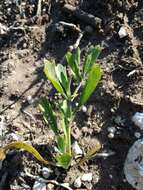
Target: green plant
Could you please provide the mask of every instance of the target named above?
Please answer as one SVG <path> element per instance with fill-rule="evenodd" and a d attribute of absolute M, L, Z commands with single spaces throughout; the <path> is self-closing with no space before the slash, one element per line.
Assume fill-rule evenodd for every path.
<path fill-rule="evenodd" d="M 55 134 L 55 137 L 58 149 L 58 153 L 55 155 L 55 159 L 58 165 L 64 168 L 68 168 L 70 164 L 72 158 L 71 141 L 71 126 L 74 118 L 76 114 L 80 109 L 86 102 L 95 89 L 101 78 L 101 70 L 99 65 L 95 64 L 101 50 L 99 47 L 91 48 L 86 58 L 82 69 L 81 70 L 80 51 L 79 47 L 74 55 L 70 52 L 66 53 L 65 57 L 69 68 L 72 72 L 69 74 L 66 67 L 60 64 L 56 65 L 54 61 L 44 60 L 44 72 L 46 76 L 51 82 L 57 91 L 58 93 L 62 95 L 62 100 L 59 100 L 58 104 L 56 108 L 57 108 L 60 114 L 59 118 L 56 117 L 51 104 L 46 98 L 42 98 L 40 104 L 40 108 L 43 113 L 43 116 L 46 123 L 48 123 L 51 128 Z M 77 83 L 75 89 L 70 88 L 73 82 Z M 78 106 L 75 106 L 75 101 Z"/>
<path fill-rule="evenodd" d="M 47 99 L 45 97 L 40 100 L 39 107 L 43 114 L 44 120 L 53 131 L 55 135 L 55 139 L 57 144 L 58 151 L 54 157 L 54 163 L 58 166 L 62 167 L 66 169 L 69 167 L 73 156 L 71 146 L 71 126 L 76 114 L 87 101 L 95 89 L 101 78 L 101 70 L 100 66 L 95 63 L 101 51 L 100 47 L 91 47 L 85 59 L 83 66 L 81 64 L 80 48 L 77 49 L 76 53 L 72 54 L 71 52 L 67 52 L 65 56 L 67 63 L 67 67 L 60 64 L 56 65 L 54 61 L 44 60 L 44 72 L 49 81 L 51 82 L 58 93 L 62 96 L 56 104 L 56 106 L 51 102 Z M 4 158 L 7 150 L 15 147 L 19 149 L 23 148 L 23 149 L 28 151 L 34 155 L 38 160 L 48 164 L 49 162 L 45 161 L 37 151 L 33 149 L 33 147 L 28 144 L 28 148 L 25 143 L 17 142 L 6 146 L 6 148 L 1 149 L 0 154 L 0 159 Z M 73 88 L 73 82 L 76 85 Z"/>

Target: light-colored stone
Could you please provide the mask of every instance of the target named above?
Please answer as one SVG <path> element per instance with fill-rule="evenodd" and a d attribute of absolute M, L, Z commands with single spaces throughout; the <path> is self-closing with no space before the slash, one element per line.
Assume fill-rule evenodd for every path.
<path fill-rule="evenodd" d="M 83 153 L 83 152 L 79 145 L 77 141 L 75 141 L 72 146 L 72 149 L 75 155 L 82 155 Z"/>
<path fill-rule="evenodd" d="M 121 39 L 127 36 L 128 34 L 125 27 L 123 25 L 119 30 L 118 34 Z"/>
<path fill-rule="evenodd" d="M 134 136 L 139 139 L 141 137 L 141 133 L 137 132 L 136 133 L 135 131 Z"/>
<path fill-rule="evenodd" d="M 85 173 L 87 174 L 83 174 L 82 178 L 81 176 L 81 181 L 86 182 L 91 182 L 93 177 L 93 174 L 91 173 Z"/>
<path fill-rule="evenodd" d="M 74 187 L 79 188 L 80 188 L 82 184 L 80 175 L 79 177 L 76 178 L 74 182 Z"/>
<path fill-rule="evenodd" d="M 34 100 L 33 100 L 32 96 L 28 95 L 30 96 L 27 96 L 27 100 L 29 104 L 33 104 Z"/>
<path fill-rule="evenodd" d="M 111 133 L 108 134 L 108 138 L 112 139 L 113 137 L 114 139 L 114 133 L 109 132 Z"/>
<path fill-rule="evenodd" d="M 50 168 L 44 167 L 42 169 L 42 173 L 43 177 L 47 179 L 47 178 L 51 177 L 50 176 L 53 172 Z"/>
<path fill-rule="evenodd" d="M 124 171 L 127 181 L 137 190 L 143 190 L 143 139 L 139 139 L 141 140 L 138 140 L 133 144 L 128 153 L 127 156 L 124 166 Z"/>
<path fill-rule="evenodd" d="M 142 131 L 143 129 L 143 113 L 139 112 L 136 112 L 132 118 L 132 120 L 136 126 L 138 126 Z"/>
<path fill-rule="evenodd" d="M 82 106 L 82 110 L 85 114 L 87 111 L 87 107 L 86 106 Z"/>
<path fill-rule="evenodd" d="M 113 133 L 117 132 L 116 131 L 116 128 L 114 127 L 109 127 L 107 128 L 108 132 Z"/>
<path fill-rule="evenodd" d="M 33 190 L 46 190 L 46 183 L 42 182 L 39 181 L 41 180 L 36 180 L 32 189 Z"/>

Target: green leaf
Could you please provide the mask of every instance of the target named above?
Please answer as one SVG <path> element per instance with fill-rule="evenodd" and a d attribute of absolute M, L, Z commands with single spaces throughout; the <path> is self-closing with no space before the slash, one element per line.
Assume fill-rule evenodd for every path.
<path fill-rule="evenodd" d="M 72 113 L 71 112 L 71 106 L 69 105 L 67 100 L 63 100 L 62 104 L 61 105 L 61 109 L 66 119 L 70 118 Z"/>
<path fill-rule="evenodd" d="M 63 167 L 64 169 L 68 169 L 68 168 L 70 165 L 72 157 L 70 154 L 66 153 L 64 154 L 59 154 L 55 156 L 55 158 L 57 162 L 57 166 Z"/>
<path fill-rule="evenodd" d="M 83 71 L 84 75 L 88 73 L 91 69 L 93 65 L 94 64 L 95 64 L 97 59 L 101 52 L 101 48 L 98 46 L 95 47 L 90 49 L 87 56 L 84 64 Z"/>
<path fill-rule="evenodd" d="M 59 93 L 63 94 L 64 96 L 64 91 L 58 80 L 57 75 L 56 77 L 55 67 L 55 63 L 53 62 L 47 61 L 49 60 L 44 60 L 44 72 L 47 78 L 51 81 L 53 85 Z"/>
<path fill-rule="evenodd" d="M 43 113 L 43 115 L 45 122 L 49 124 L 51 128 L 57 136 L 58 132 L 59 134 L 59 132 L 57 124 L 56 119 L 52 110 L 51 104 L 50 103 L 46 98 L 42 98 L 39 104 L 40 109 Z"/>
<path fill-rule="evenodd" d="M 101 69 L 99 65 L 98 64 L 94 64 L 91 69 L 89 73 L 89 75 L 84 88 L 81 95 L 80 100 L 79 106 L 82 106 L 88 99 L 95 89 L 101 78 Z"/>
<path fill-rule="evenodd" d="M 80 63 L 80 52 L 81 54 L 80 49 L 78 46 L 75 56 L 75 62 L 77 67 L 79 67 Z"/>
<path fill-rule="evenodd" d="M 57 77 L 61 84 L 63 88 L 64 88 L 67 95 L 70 96 L 71 92 L 70 94 L 70 86 L 69 85 L 70 81 L 69 81 L 67 76 L 66 67 L 62 66 L 64 65 L 58 64 L 55 68 L 55 70 Z"/>
<path fill-rule="evenodd" d="M 58 149 L 59 149 L 61 153 L 65 153 L 66 149 L 66 143 L 65 136 L 64 135 L 60 135 L 58 136 L 57 137 L 57 141 Z"/>
<path fill-rule="evenodd" d="M 71 68 L 72 71 L 74 76 L 76 79 L 80 79 L 80 72 L 79 68 L 81 68 L 79 66 L 80 62 L 79 64 L 80 60 L 80 50 L 78 49 L 75 55 L 70 52 L 67 52 L 65 56 L 67 62 Z"/>

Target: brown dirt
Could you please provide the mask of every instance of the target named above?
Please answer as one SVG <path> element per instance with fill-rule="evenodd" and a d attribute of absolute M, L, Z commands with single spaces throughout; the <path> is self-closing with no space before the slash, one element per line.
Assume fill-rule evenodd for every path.
<path fill-rule="evenodd" d="M 65 2 L 78 7 L 93 15 L 102 19 L 102 24 L 99 29 L 92 28 L 91 34 L 85 33 L 81 41 L 80 45 L 83 55 L 90 45 L 94 45 L 98 44 L 102 46 L 103 50 L 99 59 L 103 72 L 102 80 L 96 91 L 89 100 L 87 106 L 88 110 L 86 114 L 82 112 L 79 113 L 75 126 L 79 126 L 80 132 L 78 140 L 86 151 L 87 137 L 90 145 L 90 138 L 95 138 L 99 139 L 102 145 L 102 150 L 113 150 L 116 154 L 106 159 L 100 158 L 94 158 L 88 162 L 84 169 L 88 172 L 93 172 L 93 179 L 92 183 L 84 185 L 82 189 L 105 190 L 131 190 L 132 188 L 126 181 L 124 176 L 123 169 L 124 162 L 129 148 L 136 139 L 133 133 L 138 130 L 131 121 L 131 116 L 138 111 L 143 111 L 143 69 L 142 65 L 143 57 L 143 22 L 143 4 L 142 0 L 131 0 L 119 1 L 108 0 L 102 1 L 86 0 L 78 1 L 74 0 L 60 1 L 55 1 L 45 0 L 42 6 L 42 10 L 45 9 L 39 19 L 35 18 L 37 7 L 37 0 L 33 0 L 33 9 L 30 14 L 30 0 L 26 0 L 25 13 L 25 17 L 20 20 L 20 13 L 18 8 L 21 4 L 16 6 L 15 3 L 5 0 L 0 1 L 0 23 L 4 24 L 8 27 L 14 24 L 15 27 L 20 26 L 27 26 L 26 30 L 16 29 L 10 30 L 7 34 L 0 36 L 0 110 L 1 116 L 5 118 L 5 127 L 4 136 L 0 143 L 3 145 L 11 141 L 16 140 L 13 136 L 9 138 L 9 134 L 13 133 L 17 135 L 20 140 L 31 142 L 47 159 L 53 143 L 53 134 L 42 121 L 37 105 L 39 98 L 44 95 L 48 96 L 52 86 L 46 81 L 43 72 L 43 58 L 54 58 L 57 62 L 61 61 L 69 46 L 73 44 L 77 38 L 77 34 L 71 31 L 55 32 L 54 27 L 58 21 L 63 21 L 73 23 L 79 26 L 83 32 L 87 25 L 82 21 L 75 18 L 71 15 L 64 13 L 62 8 Z M 0 178 L 6 172 L 7 174 L 6 183 L 3 188 L 12 190 L 31 189 L 33 184 L 34 180 L 23 174 L 25 169 L 34 175 L 39 174 L 42 166 L 33 159 L 25 153 L 20 153 L 14 152 L 9 154 L 5 162 L 3 170 L 0 173 Z M 60 169 L 54 169 L 54 175 L 50 178 L 55 179 L 61 182 L 68 182 L 72 188 L 74 179 L 80 174 L 86 172 L 81 169 L 72 167 L 66 172 Z M 122 25 L 127 26 L 128 36 L 122 39 L 119 38 L 118 31 Z M 108 138 L 107 128 L 112 126 L 116 128 L 116 133 L 113 139 Z M 30 105 L 27 100 L 27 96 L 31 96 L 34 102 Z M 128 74 L 135 69 L 135 73 L 128 78 Z M 49 97 L 56 100 L 56 96 Z M 99 182 L 96 181 L 98 176 Z"/>

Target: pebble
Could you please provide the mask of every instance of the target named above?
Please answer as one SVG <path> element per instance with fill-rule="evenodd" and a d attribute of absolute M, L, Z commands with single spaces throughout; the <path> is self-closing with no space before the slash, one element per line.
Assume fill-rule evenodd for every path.
<path fill-rule="evenodd" d="M 116 131 L 116 128 L 114 127 L 109 127 L 107 128 L 108 132 L 113 133 L 117 132 Z"/>
<path fill-rule="evenodd" d="M 75 141 L 72 146 L 72 149 L 75 155 L 82 155 L 83 153 L 83 152 L 79 145 L 77 141 Z"/>
<path fill-rule="evenodd" d="M 80 175 L 79 177 L 76 178 L 74 182 L 74 187 L 79 188 L 80 188 L 82 184 Z"/>
<path fill-rule="evenodd" d="M 34 101 L 32 97 L 33 96 L 28 95 L 30 96 L 27 96 L 27 100 L 29 104 L 32 104 Z"/>
<path fill-rule="evenodd" d="M 132 118 L 132 120 L 136 126 L 138 126 L 142 131 L 143 129 L 143 113 L 139 112 L 136 112 Z"/>
<path fill-rule="evenodd" d="M 92 173 L 86 173 L 88 174 L 83 174 L 82 178 L 81 176 L 81 181 L 86 182 L 91 182 L 92 181 L 93 175 Z"/>
<path fill-rule="evenodd" d="M 47 186 L 48 190 L 53 190 L 55 186 L 54 185 L 54 184 L 49 183 Z"/>
<path fill-rule="evenodd" d="M 118 34 L 121 39 L 127 36 L 128 34 L 125 27 L 123 25 L 119 30 Z"/>
<path fill-rule="evenodd" d="M 138 132 L 135 132 L 134 135 L 136 138 L 140 138 L 141 136 L 142 135 Z"/>
<path fill-rule="evenodd" d="M 113 137 L 114 139 L 114 133 L 109 132 L 111 133 L 108 134 L 108 138 L 112 139 Z"/>
<path fill-rule="evenodd" d="M 44 167 L 42 169 L 42 174 L 45 179 L 49 178 L 50 176 L 53 172 L 50 168 Z"/>
<path fill-rule="evenodd" d="M 85 114 L 87 111 L 87 107 L 86 106 L 82 106 L 82 110 Z"/>
<path fill-rule="evenodd" d="M 41 182 L 38 180 L 36 180 L 32 189 L 33 190 L 46 190 L 46 184 L 47 183 Z"/>

